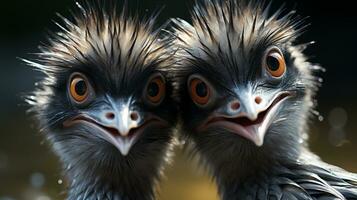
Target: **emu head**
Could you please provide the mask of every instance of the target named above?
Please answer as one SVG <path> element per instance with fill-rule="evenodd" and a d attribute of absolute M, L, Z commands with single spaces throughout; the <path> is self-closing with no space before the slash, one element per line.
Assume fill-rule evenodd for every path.
<path fill-rule="evenodd" d="M 80 12 L 70 20 L 63 18 L 63 25 L 58 24 L 61 30 L 51 35 L 48 44 L 40 47 L 41 51 L 35 61 L 26 61 L 31 65 L 46 75 L 37 85 L 37 89 L 28 99 L 43 131 L 57 153 L 63 161 L 71 179 L 108 180 L 120 184 L 130 180 L 141 180 L 135 177 L 140 177 L 147 187 L 151 185 L 145 178 L 159 175 L 162 164 L 165 160 L 172 145 L 173 137 L 172 128 L 176 120 L 176 108 L 170 99 L 171 91 L 171 84 L 166 78 L 166 69 L 171 63 L 169 47 L 170 40 L 160 38 L 160 31 L 154 29 L 155 16 L 144 20 L 139 20 L 139 16 L 131 16 L 125 7 L 120 14 L 116 10 L 116 5 L 106 9 L 95 5 L 78 5 Z"/>
<path fill-rule="evenodd" d="M 304 28 L 300 20 L 296 19 L 293 12 L 285 14 L 280 10 L 270 16 L 268 7 L 256 1 L 217 1 L 211 0 L 196 4 L 192 13 L 192 25 L 182 20 L 175 20 L 176 43 L 178 50 L 176 54 L 177 66 L 176 70 L 181 114 L 184 132 L 186 136 L 194 141 L 194 149 L 199 152 L 215 174 L 219 173 L 228 178 L 260 167 L 265 168 L 265 164 L 287 159 L 296 159 L 299 155 L 303 140 L 310 109 L 314 106 L 311 100 L 317 86 L 317 79 L 312 75 L 312 71 L 321 69 L 309 63 L 302 52 L 305 46 L 296 44 L 296 39 Z"/>

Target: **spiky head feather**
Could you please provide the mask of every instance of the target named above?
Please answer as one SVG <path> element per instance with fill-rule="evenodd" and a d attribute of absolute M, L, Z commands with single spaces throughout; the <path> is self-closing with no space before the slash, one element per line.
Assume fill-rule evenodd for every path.
<path fill-rule="evenodd" d="M 192 25 L 183 20 L 177 19 L 174 20 L 176 37 L 176 46 L 178 49 L 176 56 L 180 66 L 180 72 L 184 71 L 183 66 L 195 66 L 203 62 L 209 66 L 209 70 L 214 70 L 214 64 L 223 63 L 220 67 L 224 67 L 226 71 L 238 74 L 237 70 L 243 71 L 244 66 L 236 66 L 243 58 L 248 62 L 252 61 L 258 56 L 259 51 L 273 45 L 282 46 L 291 46 L 302 32 L 306 26 L 303 21 L 294 15 L 295 11 L 284 13 L 282 7 L 270 16 L 270 3 L 267 7 L 264 3 L 257 1 L 233 1 L 235 0 L 225 1 L 210 0 L 208 1 L 199 1 L 192 11 Z M 298 50 L 303 49 L 307 44 L 302 45 L 297 45 Z M 303 69 L 305 73 L 309 73 L 310 69 Z M 300 54 L 296 56 L 302 57 Z"/>
<path fill-rule="evenodd" d="M 113 80 L 119 86 L 121 82 L 127 82 L 129 77 L 134 76 L 136 72 L 143 72 L 146 68 L 155 67 L 159 69 L 163 69 L 171 64 L 172 60 L 170 58 L 171 52 L 167 49 L 171 45 L 169 37 L 163 37 L 159 29 L 154 29 L 156 16 L 147 17 L 143 20 L 137 15 L 132 16 L 125 5 L 119 15 L 116 8 L 119 7 L 113 2 L 106 7 L 101 7 L 102 4 L 95 6 L 88 3 L 83 6 L 77 3 L 80 11 L 79 14 L 73 14 L 73 22 L 59 15 L 63 23 L 55 23 L 61 30 L 55 33 L 51 33 L 48 39 L 48 43 L 40 46 L 41 52 L 37 54 L 38 58 L 33 61 L 24 60 L 30 65 L 47 75 L 49 82 L 54 82 L 57 76 L 62 72 L 66 72 L 72 70 L 79 65 L 84 66 L 92 67 L 96 70 L 105 74 L 107 78 Z"/>

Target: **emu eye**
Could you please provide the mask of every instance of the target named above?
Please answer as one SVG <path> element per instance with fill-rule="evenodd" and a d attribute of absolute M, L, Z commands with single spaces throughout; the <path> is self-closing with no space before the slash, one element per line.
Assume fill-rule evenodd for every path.
<path fill-rule="evenodd" d="M 264 65 L 266 69 L 272 77 L 279 78 L 283 76 L 286 71 L 286 65 L 285 60 L 282 54 L 279 49 L 275 48 L 273 48 L 273 49 L 269 51 L 265 58 L 264 63 Z"/>
<path fill-rule="evenodd" d="M 147 85 L 146 90 L 146 97 L 149 101 L 149 102 L 153 104 L 157 104 L 161 103 L 161 102 L 165 96 L 165 82 L 162 76 L 156 76 L 150 80 Z"/>
<path fill-rule="evenodd" d="M 198 78 L 194 78 L 190 81 L 189 86 L 190 94 L 193 101 L 197 104 L 202 105 L 202 106 L 207 104 L 209 102 L 211 94 L 210 88 L 208 86 L 204 81 Z"/>
<path fill-rule="evenodd" d="M 90 90 L 91 88 L 90 84 L 85 76 L 81 74 L 77 73 L 76 73 L 71 76 L 69 87 L 69 90 L 71 98 L 77 103 L 84 103 L 87 101 L 90 94 Z"/>

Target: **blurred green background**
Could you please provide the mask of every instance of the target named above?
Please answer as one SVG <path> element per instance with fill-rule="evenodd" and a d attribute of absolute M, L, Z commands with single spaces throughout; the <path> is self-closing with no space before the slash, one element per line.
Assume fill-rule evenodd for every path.
<path fill-rule="evenodd" d="M 75 7 L 74 0 L 58 0 L 54 1 L 42 0 L 13 0 L 0 2 L 0 200 L 51 200 L 64 199 L 65 184 L 60 169 L 60 165 L 48 146 L 33 126 L 33 123 L 25 113 L 26 108 L 23 104 L 21 95 L 32 90 L 35 82 L 42 75 L 25 66 L 18 58 L 30 57 L 29 53 L 38 52 L 37 45 L 46 38 L 46 29 L 57 30 L 51 19 L 57 20 L 55 12 L 68 16 L 68 10 Z M 301 1 L 291 1 L 275 0 L 273 4 L 274 9 L 278 7 L 285 1 L 288 9 L 296 8 L 300 16 L 311 16 L 305 21 L 311 24 L 306 33 L 300 38 L 300 42 L 317 41 L 305 52 L 311 57 L 311 61 L 319 63 L 328 70 L 322 76 L 324 80 L 323 86 L 317 96 L 319 104 L 318 109 L 321 115 L 311 122 L 310 146 L 323 160 L 357 173 L 357 108 L 355 104 L 357 99 L 356 59 L 357 37 L 357 15 L 352 1 L 343 0 L 331 3 L 305 0 Z M 212 200 L 217 199 L 216 188 L 214 184 L 203 170 L 198 168 L 193 161 L 186 159 L 181 150 L 177 150 L 173 165 L 166 170 L 166 177 L 161 184 L 160 195 L 160 200 Z M 188 9 L 193 2 L 189 0 L 135 0 L 136 7 L 145 11 L 149 12 L 166 5 L 159 19 L 159 23 L 163 23 L 168 17 L 180 17 L 188 20 Z"/>

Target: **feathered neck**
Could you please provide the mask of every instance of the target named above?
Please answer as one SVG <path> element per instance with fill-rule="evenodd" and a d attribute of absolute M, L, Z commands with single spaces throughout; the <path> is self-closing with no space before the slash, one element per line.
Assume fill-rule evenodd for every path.
<path fill-rule="evenodd" d="M 138 188 L 135 184 L 131 185 L 133 189 L 126 189 L 122 187 L 113 185 L 109 183 L 74 183 L 69 191 L 68 200 L 95 200 L 99 199 L 108 200 L 129 200 L 133 199 L 154 200 L 154 188 Z"/>
<path fill-rule="evenodd" d="M 233 179 L 222 179 L 218 180 L 220 196 L 224 200 L 249 199 L 326 199 L 338 199 L 357 198 L 357 176 L 342 169 L 328 164 L 320 160 L 320 158 L 308 150 L 308 148 L 303 148 L 299 159 L 295 160 L 286 160 L 283 162 L 270 163 L 271 167 L 255 171 L 255 173 L 251 173 L 249 178 L 247 175 L 244 179 L 233 181 Z"/>
<path fill-rule="evenodd" d="M 73 153 L 78 147 L 69 148 L 68 146 L 57 151 L 65 168 L 65 174 L 69 184 L 68 195 L 68 200 L 95 200 L 99 199 L 110 200 L 130 200 L 134 199 L 151 200 L 155 199 L 156 189 L 157 184 L 162 174 L 161 174 L 166 162 L 171 154 L 166 152 L 171 151 L 171 145 L 154 150 L 133 149 L 131 153 L 126 156 L 120 156 L 118 151 L 113 147 L 108 147 L 107 151 L 103 151 L 103 156 L 93 158 L 93 154 L 100 152 L 80 151 Z M 142 152 L 140 157 L 138 153 L 146 150 L 151 154 L 144 154 Z M 67 154 L 63 152 L 72 152 L 72 154 Z M 160 144 L 155 145 L 160 146 Z"/>
<path fill-rule="evenodd" d="M 258 199 L 257 195 L 261 192 L 266 195 L 270 191 L 271 187 L 275 187 L 279 188 L 281 186 L 279 181 L 285 179 L 285 173 L 295 173 L 289 167 L 298 164 L 291 161 L 285 161 L 282 163 L 275 160 L 267 161 L 254 161 L 246 163 L 236 167 L 235 171 L 230 171 L 230 177 L 228 173 L 220 174 L 216 174 L 216 181 L 218 186 L 219 194 L 223 200 L 247 199 L 248 197 L 255 196 L 255 197 L 251 199 Z M 261 199 L 270 199 L 265 197 Z"/>
<path fill-rule="evenodd" d="M 201 149 L 201 154 L 205 153 L 206 156 L 202 157 L 205 160 L 208 167 L 217 183 L 220 195 L 225 200 L 237 199 L 238 198 L 233 198 L 247 190 L 246 186 L 253 186 L 257 188 L 264 187 L 264 184 L 271 184 L 269 181 L 285 173 L 284 169 L 289 169 L 300 162 L 300 157 L 307 150 L 305 143 L 300 143 L 298 139 L 291 139 L 289 143 L 283 143 L 280 145 L 271 145 L 277 141 L 267 139 L 265 145 L 261 147 L 256 147 L 254 144 L 244 140 L 232 140 L 232 143 L 240 143 L 237 145 L 231 144 L 227 141 L 217 145 L 214 150 Z M 224 198 L 227 196 L 232 198 Z M 228 138 L 231 135 L 227 135 Z"/>
<path fill-rule="evenodd" d="M 94 200 L 98 199 L 111 200 L 128 200 L 135 199 L 152 200 L 154 199 L 156 182 L 157 182 L 157 178 L 154 173 L 148 173 L 145 175 L 141 174 L 137 174 L 134 169 L 125 168 L 127 169 L 118 169 L 118 171 L 114 172 L 116 170 L 102 170 L 102 172 L 98 172 L 93 171 L 89 173 L 77 172 L 72 172 L 68 173 L 70 185 L 68 196 L 68 200 Z M 96 174 L 100 173 L 100 175 Z"/>

